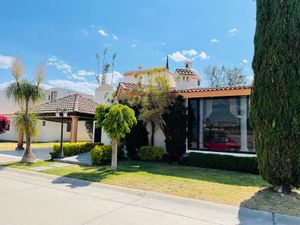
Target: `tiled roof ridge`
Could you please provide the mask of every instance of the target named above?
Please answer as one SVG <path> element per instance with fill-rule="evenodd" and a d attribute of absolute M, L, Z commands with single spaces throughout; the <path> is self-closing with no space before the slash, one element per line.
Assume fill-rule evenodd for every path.
<path fill-rule="evenodd" d="M 216 87 L 204 87 L 185 89 L 179 89 L 172 92 L 174 92 L 178 93 L 179 92 L 198 92 L 215 91 L 232 90 L 247 89 L 252 87 L 248 85 L 238 85 L 236 86 L 232 86 Z"/>

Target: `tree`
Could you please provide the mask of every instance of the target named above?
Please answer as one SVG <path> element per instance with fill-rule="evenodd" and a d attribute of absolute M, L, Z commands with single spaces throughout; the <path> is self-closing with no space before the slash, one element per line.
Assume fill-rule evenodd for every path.
<path fill-rule="evenodd" d="M 168 106 L 167 111 L 163 116 L 164 123 L 162 129 L 165 135 L 166 139 L 165 141 L 166 145 L 166 149 L 169 155 L 170 161 L 178 161 L 183 154 L 185 153 L 186 149 L 186 121 L 187 119 L 185 106 L 185 102 L 182 96 L 179 96 Z"/>
<path fill-rule="evenodd" d="M 15 59 L 12 66 L 12 74 L 16 80 L 8 86 L 7 91 L 7 95 L 10 99 L 12 97 L 19 104 L 21 109 L 17 116 L 15 123 L 19 133 L 23 136 L 25 133 L 26 141 L 26 146 L 24 154 L 22 158 L 21 162 L 26 163 L 32 163 L 35 161 L 35 157 L 31 149 L 31 144 L 32 138 L 36 133 L 38 122 L 37 116 L 34 112 L 30 112 L 30 107 L 39 101 L 43 99 L 44 95 L 42 88 L 40 86 L 45 74 L 44 66 L 39 66 L 36 75 L 36 83 L 31 83 L 25 79 L 21 79 L 22 70 L 23 66 L 19 59 Z"/>
<path fill-rule="evenodd" d="M 112 170 L 117 170 L 117 154 L 118 140 L 125 137 L 126 133 L 129 133 L 133 125 L 137 123 L 134 110 L 125 105 L 119 104 L 114 105 L 110 106 L 105 105 L 101 105 L 97 106 L 96 110 L 95 117 L 97 121 L 97 127 L 102 127 L 108 135 L 112 142 L 112 159 L 111 164 Z"/>
<path fill-rule="evenodd" d="M 246 77 L 242 73 L 242 68 L 235 67 L 231 68 L 227 68 L 223 66 L 219 68 L 215 64 L 214 66 L 210 66 L 206 67 L 204 71 L 207 77 L 208 77 L 209 83 L 211 87 L 217 87 L 232 86 L 245 85 Z"/>
<path fill-rule="evenodd" d="M 255 50 L 253 62 L 254 80 L 251 98 L 251 119 L 255 137 L 255 144 L 260 172 L 263 178 L 273 185 L 274 189 L 280 192 L 284 192 L 289 193 L 293 187 L 299 187 L 300 181 L 300 109 L 299 111 L 300 99 L 299 91 L 300 83 L 300 18 L 300 0 L 277 1 L 269 0 L 257 0 L 257 14 L 256 18 L 257 22 L 256 31 L 254 40 Z"/>
<path fill-rule="evenodd" d="M 149 79 L 149 85 L 144 85 L 139 82 L 139 89 L 132 99 L 130 100 L 131 104 L 136 106 L 140 106 L 141 110 L 140 111 L 139 119 L 151 125 L 151 145 L 154 146 L 154 134 L 157 127 L 162 128 L 164 122 L 162 118 L 163 114 L 166 112 L 167 108 L 174 98 L 171 94 L 171 88 L 169 84 L 169 80 L 163 76 L 158 76 L 153 80 Z M 147 71 L 150 75 L 158 72 L 160 68 L 155 68 L 152 70 Z"/>
<path fill-rule="evenodd" d="M 143 121 L 139 120 L 138 120 L 136 125 L 133 126 L 129 134 L 128 132 L 125 137 L 125 143 L 128 154 L 131 159 L 136 159 L 137 157 L 137 151 L 140 147 L 144 146 L 149 145 L 148 132 L 145 125 Z M 133 107 L 132 107 L 135 112 L 136 117 L 138 118 L 139 116 L 139 112 L 140 108 L 135 106 Z"/>
<path fill-rule="evenodd" d="M 106 63 L 106 57 L 108 50 L 107 48 L 104 48 L 103 54 L 102 67 L 102 77 L 100 80 L 100 57 L 98 53 L 95 54 L 97 62 L 97 72 L 96 77 L 97 83 L 102 85 L 106 83 L 106 79 L 108 71 L 109 71 L 110 65 L 111 64 Z"/>

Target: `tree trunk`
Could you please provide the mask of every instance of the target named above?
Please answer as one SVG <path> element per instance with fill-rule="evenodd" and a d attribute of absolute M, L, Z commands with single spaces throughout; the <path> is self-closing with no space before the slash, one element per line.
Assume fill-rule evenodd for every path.
<path fill-rule="evenodd" d="M 116 139 L 112 140 L 112 151 L 111 164 L 112 170 L 117 170 L 117 158 L 118 148 L 117 150 L 118 146 L 118 141 L 119 140 Z"/>
<path fill-rule="evenodd" d="M 24 150 L 23 144 L 24 142 L 24 133 L 22 132 L 18 132 L 18 141 L 17 146 L 15 150 Z"/>
<path fill-rule="evenodd" d="M 26 132 L 26 148 L 22 158 L 21 163 L 34 163 L 36 159 L 32 151 L 31 146 L 31 137 L 30 133 L 27 127 Z"/>
<path fill-rule="evenodd" d="M 154 146 L 154 141 L 155 127 L 155 123 L 153 122 L 151 122 L 151 146 Z"/>
<path fill-rule="evenodd" d="M 32 151 L 31 146 L 31 134 L 28 120 L 29 120 L 28 116 L 29 110 L 29 102 L 27 99 L 26 104 L 26 106 L 25 111 L 26 115 L 25 128 L 26 144 L 26 148 L 24 154 L 22 158 L 21 163 L 34 163 L 36 159 Z"/>

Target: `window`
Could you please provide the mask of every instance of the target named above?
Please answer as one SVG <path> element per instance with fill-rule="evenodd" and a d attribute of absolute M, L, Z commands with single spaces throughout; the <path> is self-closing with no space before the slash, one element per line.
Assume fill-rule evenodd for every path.
<path fill-rule="evenodd" d="M 42 126 L 46 126 L 46 121 L 42 121 Z"/>
<path fill-rule="evenodd" d="M 189 99 L 188 132 L 188 145 L 189 149 L 212 151 L 233 152 L 255 152 L 253 142 L 254 144 L 253 132 L 249 123 L 249 97 L 240 96 L 242 97 L 209 98 L 199 99 Z"/>
<path fill-rule="evenodd" d="M 186 79 L 187 83 L 189 81 L 189 77 L 187 77 Z"/>
<path fill-rule="evenodd" d="M 70 132 L 71 130 L 71 123 L 69 122 L 67 123 L 66 132 Z"/>

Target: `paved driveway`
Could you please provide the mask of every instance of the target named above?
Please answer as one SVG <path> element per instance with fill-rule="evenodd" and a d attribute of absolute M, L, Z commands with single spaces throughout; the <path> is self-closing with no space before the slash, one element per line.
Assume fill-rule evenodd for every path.
<path fill-rule="evenodd" d="M 211 225 L 222 224 L 226 225 L 237 224 L 246 225 L 250 224 L 259 225 L 274 225 L 271 213 L 257 211 L 208 202 L 193 200 L 154 193 L 123 188 L 95 183 L 85 181 L 42 174 L 0 167 L 0 225 L 7 225 L 13 224 L 18 225 L 46 225 L 50 224 L 57 225 L 159 225 Z M 275 220 L 277 225 L 282 224 L 300 224 L 300 219 L 289 217 L 284 217 L 276 215 Z"/>
<path fill-rule="evenodd" d="M 24 153 L 24 150 L 10 150 L 8 151 L 0 151 L 0 164 L 17 161 L 21 159 Z M 50 159 L 50 154 L 49 154 L 52 149 L 50 148 L 44 148 L 42 149 L 34 149 L 32 150 L 37 159 L 45 160 L 46 159 Z"/>

